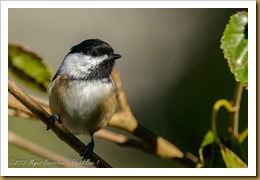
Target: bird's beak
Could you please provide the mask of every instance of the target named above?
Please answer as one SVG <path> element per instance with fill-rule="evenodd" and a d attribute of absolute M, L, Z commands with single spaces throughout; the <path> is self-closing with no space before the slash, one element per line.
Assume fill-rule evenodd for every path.
<path fill-rule="evenodd" d="M 117 54 L 113 54 L 111 57 L 111 59 L 115 60 L 122 57 L 120 56 L 122 55 Z"/>

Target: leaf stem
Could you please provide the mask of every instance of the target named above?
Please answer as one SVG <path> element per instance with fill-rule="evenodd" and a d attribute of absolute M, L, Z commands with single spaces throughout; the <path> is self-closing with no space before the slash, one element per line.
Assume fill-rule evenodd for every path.
<path fill-rule="evenodd" d="M 230 124 L 231 132 L 234 137 L 238 139 L 239 135 L 238 129 L 239 123 L 239 113 L 241 100 L 243 89 L 243 87 L 241 83 L 237 83 L 234 96 L 233 105 L 234 112 L 231 115 Z"/>
<path fill-rule="evenodd" d="M 248 135 L 248 128 L 247 128 L 243 130 L 242 133 L 239 134 L 238 142 L 241 144 L 246 138 Z"/>
<path fill-rule="evenodd" d="M 217 137 L 217 122 L 216 124 L 217 118 L 217 114 L 219 110 L 222 106 L 226 108 L 226 110 L 230 112 L 234 112 L 234 109 L 230 102 L 225 99 L 221 99 L 219 100 L 215 103 L 213 107 L 212 118 L 212 122 L 211 127 L 214 135 L 214 139 L 218 144 L 219 142 L 219 141 Z"/>

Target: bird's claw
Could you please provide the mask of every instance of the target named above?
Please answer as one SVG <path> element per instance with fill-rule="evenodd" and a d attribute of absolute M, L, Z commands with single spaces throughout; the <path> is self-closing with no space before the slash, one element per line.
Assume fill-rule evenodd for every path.
<path fill-rule="evenodd" d="M 59 117 L 55 114 L 52 114 L 48 119 L 49 122 L 46 128 L 46 132 L 48 130 L 54 125 L 55 121 L 58 121 Z"/>
<path fill-rule="evenodd" d="M 93 152 L 95 144 L 94 145 L 94 141 L 92 137 L 91 138 L 91 142 L 87 144 L 87 145 L 84 151 L 83 156 L 83 160 L 85 160 L 89 159 L 89 158 Z"/>

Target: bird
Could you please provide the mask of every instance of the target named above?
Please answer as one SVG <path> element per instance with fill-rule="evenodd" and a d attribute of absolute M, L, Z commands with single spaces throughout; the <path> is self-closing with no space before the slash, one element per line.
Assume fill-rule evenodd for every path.
<path fill-rule="evenodd" d="M 113 48 L 108 43 L 98 39 L 87 39 L 72 47 L 69 52 L 64 58 L 61 64 L 48 87 L 47 91 L 49 102 L 49 106 L 52 114 L 49 118 L 49 123 L 47 126 L 47 130 L 51 128 L 55 121 L 57 120 L 70 131 L 75 135 L 84 134 L 90 135 L 91 141 L 86 146 L 86 148 L 83 154 L 83 159 L 88 159 L 92 153 L 95 145 L 93 137 L 94 133 L 107 125 L 108 122 L 112 117 L 116 110 L 117 104 L 117 91 L 113 80 L 111 77 L 111 73 L 115 64 L 115 60 L 121 58 L 121 54 L 115 54 Z"/>

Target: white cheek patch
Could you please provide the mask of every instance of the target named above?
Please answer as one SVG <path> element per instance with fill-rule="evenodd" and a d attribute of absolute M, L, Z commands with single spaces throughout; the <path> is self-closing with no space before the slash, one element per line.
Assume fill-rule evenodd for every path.
<path fill-rule="evenodd" d="M 101 63 L 103 61 L 109 57 L 106 55 L 105 55 L 98 57 L 94 57 L 80 53 L 75 53 L 73 54 L 68 54 L 63 61 L 61 69 L 61 73 L 62 72 L 71 76 L 76 77 L 84 76 L 90 72 L 89 69 L 94 67 Z"/>

